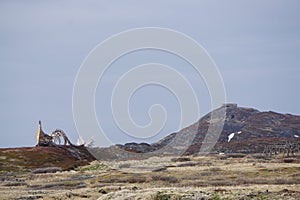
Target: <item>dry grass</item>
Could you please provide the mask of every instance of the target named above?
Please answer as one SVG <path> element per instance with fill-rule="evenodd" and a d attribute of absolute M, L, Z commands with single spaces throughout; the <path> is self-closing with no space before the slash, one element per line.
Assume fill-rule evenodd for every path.
<path fill-rule="evenodd" d="M 77 170 L 52 173 L 38 174 L 25 173 L 19 174 L 8 174 L 1 176 L 0 193 L 1 199 L 32 199 L 40 197 L 47 199 L 99 199 L 145 199 L 260 199 L 300 199 L 300 163 L 286 163 L 281 159 L 266 160 L 249 155 L 247 156 L 230 156 L 223 160 L 223 156 L 214 155 L 212 156 L 204 156 L 192 157 L 175 162 L 175 157 L 154 157 L 143 160 L 133 160 L 109 162 L 104 162 L 94 161 L 89 165 L 77 168 Z"/>

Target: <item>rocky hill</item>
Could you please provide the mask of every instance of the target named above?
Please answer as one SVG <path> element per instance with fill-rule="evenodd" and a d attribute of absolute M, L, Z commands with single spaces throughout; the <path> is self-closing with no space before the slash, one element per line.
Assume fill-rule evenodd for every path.
<path fill-rule="evenodd" d="M 287 140 L 292 141 L 298 141 L 300 136 L 300 116 L 297 116 L 289 114 L 282 114 L 270 111 L 266 112 L 261 112 L 258 110 L 251 108 L 238 107 L 236 104 L 226 104 L 217 109 L 226 109 L 226 116 L 223 129 L 218 140 L 218 144 L 216 145 L 215 150 L 221 151 L 222 147 L 231 147 L 231 151 L 260 152 L 266 144 L 275 143 L 282 143 Z M 195 153 L 201 145 L 209 127 L 210 123 L 221 123 L 217 120 L 211 121 L 211 113 L 208 113 L 197 122 L 189 127 L 184 129 L 179 132 L 165 138 L 153 145 L 161 146 L 169 143 L 170 140 L 179 134 L 190 131 L 190 132 L 197 131 L 190 148 L 186 151 L 189 153 Z M 248 146 L 244 145 L 246 140 L 248 144 Z M 261 145 L 261 148 L 254 147 Z"/>
<path fill-rule="evenodd" d="M 217 143 L 212 152 L 215 153 L 227 152 L 234 153 L 240 152 L 247 153 L 261 153 L 267 145 L 274 144 L 283 144 L 289 141 L 298 147 L 300 143 L 300 116 L 288 114 L 282 114 L 270 111 L 264 112 L 251 108 L 238 107 L 237 104 L 225 104 L 221 107 L 214 111 L 217 112 L 222 109 L 226 109 L 226 116 L 223 128 Z M 198 153 L 207 132 L 210 123 L 217 125 L 221 122 L 221 119 L 211 119 L 212 112 L 204 116 L 197 122 L 188 127 L 183 129 L 179 132 L 173 133 L 159 141 L 150 145 L 145 143 L 138 144 L 136 143 L 130 143 L 123 145 L 119 145 L 106 149 L 102 149 L 106 154 L 110 155 L 110 152 L 117 152 L 117 149 L 125 150 L 128 152 L 133 152 L 142 153 L 158 151 L 169 144 L 175 149 L 180 147 L 181 143 L 192 138 L 189 147 L 184 154 L 193 154 Z M 179 140 L 175 142 L 174 140 Z"/>

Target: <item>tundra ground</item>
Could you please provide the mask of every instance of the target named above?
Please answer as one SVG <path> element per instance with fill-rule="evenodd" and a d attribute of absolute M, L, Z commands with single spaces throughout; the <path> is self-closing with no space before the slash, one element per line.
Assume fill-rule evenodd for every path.
<path fill-rule="evenodd" d="M 281 155 L 276 158 L 268 159 L 263 156 L 256 155 L 231 154 L 233 155 L 220 155 L 177 157 L 153 157 L 146 159 L 141 159 L 117 161 L 94 161 L 88 165 L 76 168 L 74 170 L 51 173 L 35 174 L 26 172 L 20 173 L 1 173 L 0 196 L 1 199 L 145 199 L 156 200 L 179 199 L 202 199 L 206 200 L 231 199 L 300 199 L 300 168 L 299 157 L 295 157 L 288 159 L 284 159 Z"/>

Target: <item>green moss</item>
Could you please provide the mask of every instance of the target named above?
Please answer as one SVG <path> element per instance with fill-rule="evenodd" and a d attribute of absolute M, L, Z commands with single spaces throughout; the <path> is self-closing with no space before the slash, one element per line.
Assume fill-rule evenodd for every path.
<path fill-rule="evenodd" d="M 82 171 L 80 172 L 89 171 L 101 171 L 108 170 L 109 168 L 108 166 L 102 163 L 96 163 L 94 164 L 93 164 L 81 167 L 76 169 L 76 171 Z"/>
<path fill-rule="evenodd" d="M 173 199 L 175 198 L 172 198 L 172 195 L 173 194 L 167 194 L 162 192 L 158 192 L 154 195 L 153 200 L 170 200 L 171 198 Z M 178 197 L 177 199 L 179 199 Z"/>

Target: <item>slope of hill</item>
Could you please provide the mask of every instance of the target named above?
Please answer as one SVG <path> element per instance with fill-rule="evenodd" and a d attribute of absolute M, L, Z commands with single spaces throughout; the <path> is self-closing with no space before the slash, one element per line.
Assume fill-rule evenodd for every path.
<path fill-rule="evenodd" d="M 266 145 L 273 144 L 284 144 L 287 140 L 297 146 L 300 144 L 300 116 L 288 114 L 282 114 L 270 111 L 264 112 L 251 108 L 238 107 L 237 104 L 225 104 L 216 110 L 216 112 L 221 109 L 226 109 L 226 115 L 222 131 L 213 150 L 214 153 L 227 152 L 262 153 Z M 143 143 L 139 144 L 135 143 L 130 143 L 123 145 L 119 145 L 106 149 L 101 149 L 107 153 L 108 155 L 111 150 L 116 153 L 118 149 L 126 150 L 128 152 L 133 152 L 142 153 L 158 151 L 169 144 L 175 149 L 177 148 L 181 148 L 180 142 L 174 142 L 174 138 L 181 138 L 181 141 L 190 139 L 191 140 L 189 147 L 184 154 L 194 154 L 198 152 L 204 139 L 210 124 L 216 124 L 220 123 L 222 119 L 217 119 L 211 120 L 212 111 L 195 123 L 188 127 L 187 127 L 176 133 L 171 134 L 159 141 L 150 145 Z"/>
<path fill-rule="evenodd" d="M 72 169 L 81 165 L 85 165 L 94 160 L 95 159 L 84 146 L 57 146 L 53 147 L 34 147 L 12 148 L 0 148 L 0 174 L 7 172 L 22 172 L 31 171 L 38 168 L 56 167 L 62 170 Z"/>

